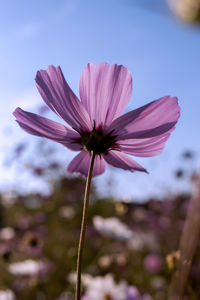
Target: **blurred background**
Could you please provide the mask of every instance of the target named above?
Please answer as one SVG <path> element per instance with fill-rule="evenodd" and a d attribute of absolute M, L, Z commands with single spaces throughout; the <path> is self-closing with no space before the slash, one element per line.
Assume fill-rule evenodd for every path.
<path fill-rule="evenodd" d="M 0 240 L 1 266 L 5 272 L 0 278 L 0 287 L 8 299 L 66 299 L 73 298 L 73 274 L 79 230 L 84 181 L 74 176 L 67 176 L 65 168 L 75 154 L 60 145 L 27 134 L 18 127 L 12 114 L 13 110 L 19 106 L 24 109 L 41 114 L 53 120 L 57 120 L 55 115 L 46 108 L 35 86 L 34 80 L 37 70 L 46 69 L 49 64 L 60 65 L 67 81 L 73 90 L 78 96 L 78 85 L 81 72 L 88 62 L 98 63 L 103 62 L 122 64 L 131 71 L 133 79 L 133 93 L 126 111 L 134 109 L 165 95 L 178 96 L 181 109 L 181 117 L 162 154 L 157 157 L 135 159 L 148 170 L 150 174 L 131 173 L 107 167 L 106 173 L 94 179 L 88 234 L 92 237 L 85 255 L 85 272 L 94 276 L 100 275 L 104 286 L 108 282 L 112 282 L 113 289 L 125 289 L 119 280 L 125 280 L 128 293 L 133 295 L 137 287 L 142 299 L 166 299 L 166 294 L 176 258 L 179 239 L 186 213 L 195 175 L 199 165 L 200 144 L 199 135 L 200 87 L 199 64 L 200 42 L 200 0 L 111 0 L 91 1 L 69 0 L 35 2 L 2 0 L 0 6 L 0 98 L 1 103 L 0 118 L 0 191 L 1 195 Z M 200 295 L 196 281 L 200 273 L 199 265 L 195 263 L 192 275 L 192 283 L 187 290 L 188 299 L 199 299 Z M 91 280 L 86 277 L 84 287 L 87 298 L 92 288 Z M 98 299 L 113 299 L 101 294 Z M 95 219 L 94 216 L 108 219 L 108 226 L 104 219 Z M 104 277 L 109 273 L 117 275 L 113 277 Z M 14 265 L 20 261 L 22 265 Z M 112 231 L 116 227 L 117 233 Z M 136 276 L 134 270 L 138 271 Z"/>

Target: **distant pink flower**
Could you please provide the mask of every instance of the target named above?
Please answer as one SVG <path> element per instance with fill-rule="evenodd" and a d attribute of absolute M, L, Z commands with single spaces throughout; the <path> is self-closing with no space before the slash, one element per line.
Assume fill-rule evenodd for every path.
<path fill-rule="evenodd" d="M 150 254 L 146 256 L 144 260 L 144 265 L 145 269 L 151 273 L 156 273 L 160 272 L 163 266 L 163 260 L 159 255 L 155 254 Z"/>
<path fill-rule="evenodd" d="M 81 151 L 71 162 L 68 166 L 67 171 L 71 173 L 76 171 L 82 175 L 87 176 L 90 160 L 90 154 L 92 150 L 96 153 L 93 172 L 93 176 L 103 173 L 105 169 L 105 161 L 112 166 L 133 172 L 138 171 L 147 172 L 144 168 L 136 162 L 130 158 L 127 154 L 142 157 L 149 157 L 159 154 L 163 149 L 166 141 L 174 129 L 180 114 L 180 110 L 177 101 L 176 97 L 166 96 L 125 114 L 121 116 L 130 98 L 132 90 L 132 80 L 131 75 L 127 69 L 123 66 L 113 65 L 111 66 L 106 63 L 102 63 L 97 66 L 91 63 L 86 66 L 81 76 L 79 85 L 80 101 L 73 92 L 65 80 L 60 67 L 49 66 L 46 71 L 42 70 L 38 71 L 36 77 L 36 84 L 39 91 L 46 104 L 60 117 L 70 125 L 70 127 L 58 123 L 41 116 L 25 111 L 20 108 L 15 109 L 14 115 L 21 128 L 33 135 L 44 137 L 55 141 L 74 151 Z"/>

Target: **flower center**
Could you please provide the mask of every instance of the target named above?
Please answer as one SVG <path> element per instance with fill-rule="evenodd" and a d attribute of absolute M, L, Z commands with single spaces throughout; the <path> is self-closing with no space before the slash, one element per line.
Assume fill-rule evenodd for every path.
<path fill-rule="evenodd" d="M 111 148 L 117 148 L 117 145 L 115 144 L 116 138 L 116 136 L 112 136 L 112 131 L 106 134 L 105 133 L 104 134 L 101 125 L 97 130 L 94 121 L 94 126 L 92 131 L 90 132 L 83 132 L 80 134 L 81 138 L 81 143 L 84 149 L 89 152 L 93 151 L 96 154 L 100 154 L 98 155 L 105 153 Z"/>

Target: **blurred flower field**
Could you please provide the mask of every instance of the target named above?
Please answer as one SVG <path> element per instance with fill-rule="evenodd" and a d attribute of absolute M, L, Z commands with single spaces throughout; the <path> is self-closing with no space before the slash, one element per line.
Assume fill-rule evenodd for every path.
<path fill-rule="evenodd" d="M 136 203 L 108 198 L 100 199 L 93 186 L 91 195 L 83 265 L 83 283 L 84 293 L 83 300 L 162 300 L 166 299 L 171 280 L 179 257 L 179 242 L 189 204 L 190 194 L 166 195 L 165 199 L 150 199 L 146 202 Z M 0 239 L 0 263 L 1 267 L 0 286 L 0 299 L 40 300 L 44 299 L 51 300 L 55 299 L 72 300 L 74 296 L 77 247 L 79 237 L 85 180 L 75 177 L 66 177 L 58 163 L 50 161 L 45 167 L 28 167 L 34 177 L 39 177 L 43 180 L 47 180 L 51 185 L 51 193 L 47 196 L 36 193 L 20 195 L 13 191 L 9 191 L 1 194 Z M 200 295 L 199 279 L 200 273 L 200 244 L 195 256 L 186 289 L 186 295 L 184 299 L 199 299 Z M 177 180 L 181 180 L 184 174 L 183 170 L 177 170 L 176 174 Z M 185 153 L 185 159 L 191 159 L 190 154 Z"/>

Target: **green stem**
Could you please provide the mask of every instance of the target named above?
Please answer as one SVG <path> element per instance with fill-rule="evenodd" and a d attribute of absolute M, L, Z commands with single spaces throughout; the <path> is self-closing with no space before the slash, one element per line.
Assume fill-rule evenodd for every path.
<path fill-rule="evenodd" d="M 80 237 L 78 249 L 77 264 L 77 278 L 76 285 L 75 300 L 80 300 L 81 298 L 81 274 L 82 260 L 84 244 L 85 236 L 87 221 L 87 213 L 89 202 L 89 196 L 93 169 L 95 156 L 94 152 L 92 150 L 91 154 L 91 158 L 89 170 L 86 184 L 84 200 L 83 212 L 82 219 Z"/>

